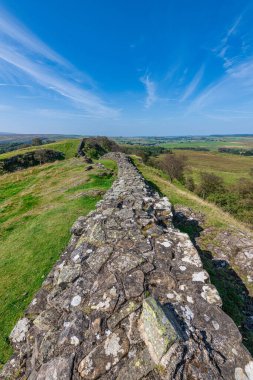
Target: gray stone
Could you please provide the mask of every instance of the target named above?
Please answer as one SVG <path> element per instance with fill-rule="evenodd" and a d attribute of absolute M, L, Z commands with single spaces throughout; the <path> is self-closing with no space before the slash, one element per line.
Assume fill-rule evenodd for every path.
<path fill-rule="evenodd" d="M 21 343 L 19 342 L 25 341 L 27 330 L 28 332 L 29 326 L 29 321 L 27 318 L 23 318 L 18 321 L 16 325 L 12 331 L 10 335 L 10 340 L 14 343 Z"/>
<path fill-rule="evenodd" d="M 73 365 L 74 355 L 69 356 L 71 357 L 58 357 L 53 359 L 47 363 L 43 364 L 41 367 L 37 376 L 37 380 L 70 380 L 72 376 L 72 369 Z"/>
<path fill-rule="evenodd" d="M 57 326 L 60 314 L 59 314 L 55 308 L 50 308 L 50 309 L 43 311 L 33 322 L 34 325 L 40 330 L 44 331 L 48 331 L 54 327 Z"/>
<path fill-rule="evenodd" d="M 107 324 L 109 328 L 109 329 L 113 330 L 122 319 L 123 319 L 133 312 L 137 310 L 140 306 L 140 304 L 134 301 L 128 301 L 127 303 L 123 305 L 121 309 L 116 312 L 108 319 Z"/>
<path fill-rule="evenodd" d="M 73 266 L 67 266 L 63 267 L 59 275 L 57 283 L 59 285 L 63 285 L 67 283 L 73 282 L 75 280 L 80 276 L 81 271 L 81 267 L 80 265 L 77 265 Z"/>
<path fill-rule="evenodd" d="M 132 360 L 129 360 L 127 364 L 121 369 L 116 380 L 139 380 L 141 379 L 154 369 L 156 365 L 154 361 L 152 359 L 147 348 L 145 348 L 145 349 L 137 353 Z"/>
<path fill-rule="evenodd" d="M 164 313 L 160 306 L 153 297 L 149 297 L 143 301 L 143 309 L 139 325 L 141 334 L 149 350 L 151 356 L 155 363 L 158 364 L 162 357 L 175 342 L 179 337 L 177 332 Z"/>
<path fill-rule="evenodd" d="M 144 275 L 142 271 L 141 270 L 137 270 L 125 276 L 124 283 L 124 288 L 127 300 L 128 299 L 137 297 L 143 293 Z"/>
<path fill-rule="evenodd" d="M 112 252 L 113 252 L 113 248 L 110 246 L 102 246 L 104 247 L 100 247 L 93 253 L 88 257 L 87 262 L 92 271 L 98 273 L 103 265 L 104 265 L 109 258 Z"/>
<path fill-rule="evenodd" d="M 99 345 L 84 358 L 83 358 L 78 367 L 78 371 L 82 379 L 89 380 L 94 380 L 98 378 L 102 375 L 110 370 L 114 366 L 128 353 L 129 345 L 128 339 L 122 330 L 117 330 L 109 335 L 103 343 Z"/>

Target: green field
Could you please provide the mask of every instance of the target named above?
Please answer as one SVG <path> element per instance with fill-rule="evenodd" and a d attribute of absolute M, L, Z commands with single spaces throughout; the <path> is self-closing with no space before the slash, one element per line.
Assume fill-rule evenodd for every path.
<path fill-rule="evenodd" d="M 218 148 L 224 147 L 237 148 L 241 148 L 246 149 L 253 148 L 253 137 L 235 137 L 223 136 L 225 137 L 214 138 L 208 137 L 210 138 L 198 138 L 200 139 L 192 138 L 188 138 L 190 139 L 185 138 L 174 140 L 168 141 L 159 145 L 164 147 L 173 149 L 178 148 L 182 149 L 185 148 L 206 148 L 212 151 L 217 151 Z"/>
<path fill-rule="evenodd" d="M 129 145 L 154 146 L 161 146 L 167 148 L 173 149 L 194 148 L 205 148 L 212 151 L 217 151 L 219 148 L 224 147 L 248 149 L 253 148 L 253 135 L 244 136 L 242 135 L 233 135 L 235 136 L 227 135 L 222 135 L 218 136 L 192 136 L 170 137 L 120 137 L 114 138 L 116 142 L 123 144 Z"/>
<path fill-rule="evenodd" d="M 248 157 L 222 153 L 214 152 L 203 152 L 184 150 L 174 150 L 175 155 L 181 155 L 186 156 L 187 172 L 193 176 L 194 180 L 198 183 L 199 179 L 199 172 L 209 172 L 213 173 L 222 177 L 226 184 L 231 184 L 235 182 L 240 178 L 250 178 L 250 171 L 253 167 L 253 157 Z"/>
<path fill-rule="evenodd" d="M 66 160 L 34 167 L 13 173 L 0 176 L 0 310 L 0 365 L 6 361 L 11 353 L 8 337 L 13 327 L 33 297 L 69 240 L 70 234 L 69 230 L 74 221 L 81 215 L 85 215 L 94 208 L 101 196 L 94 196 L 88 194 L 91 189 L 107 190 L 111 185 L 114 178 L 112 173 L 102 177 L 98 175 L 101 169 L 95 168 L 85 173 L 85 165 L 81 159 L 71 158 Z M 77 144 L 73 140 L 54 144 L 55 149 L 62 148 L 67 155 L 74 155 L 73 145 Z M 116 163 L 108 160 L 99 160 L 109 169 L 116 171 Z"/>

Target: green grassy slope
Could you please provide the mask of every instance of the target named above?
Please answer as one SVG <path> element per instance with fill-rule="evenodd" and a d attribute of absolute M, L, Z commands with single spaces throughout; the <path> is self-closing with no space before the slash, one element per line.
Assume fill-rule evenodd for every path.
<path fill-rule="evenodd" d="M 207 223 L 214 226 L 218 228 L 223 228 L 230 224 L 243 230 L 250 231 L 246 225 L 232 217 L 231 215 L 223 211 L 218 207 L 213 204 L 202 199 L 193 193 L 185 189 L 182 185 L 169 182 L 168 176 L 161 171 L 157 169 L 143 164 L 141 160 L 137 156 L 132 156 L 133 161 L 134 163 L 146 179 L 159 191 L 168 197 L 174 206 L 183 205 L 205 214 L 207 219 Z"/>
<path fill-rule="evenodd" d="M 16 150 L 6 153 L 1 154 L 0 156 L 0 160 L 14 156 L 18 154 L 22 154 L 39 149 L 50 149 L 59 151 L 65 154 L 65 158 L 67 159 L 75 156 L 76 152 L 77 152 L 77 148 L 80 141 L 79 139 L 67 139 L 61 141 L 43 145 L 30 147 Z"/>
<path fill-rule="evenodd" d="M 84 172 L 85 164 L 79 159 L 73 158 L 71 159 L 34 167 L 17 172 L 0 176 L 0 323 L 0 365 L 6 361 L 11 353 L 11 348 L 8 341 L 9 333 L 31 300 L 69 240 L 70 234 L 69 230 L 74 221 L 81 215 L 85 215 L 94 208 L 96 203 L 102 197 L 85 195 L 80 196 L 83 191 L 90 189 L 98 189 L 105 190 L 109 188 L 113 181 L 113 176 L 102 177 L 98 175 L 100 169 L 93 169 L 88 172 Z M 72 156 L 73 142 L 61 143 L 54 144 L 56 150 L 59 146 Z M 115 171 L 116 167 L 115 162 L 108 160 L 100 160 L 106 167 Z"/>

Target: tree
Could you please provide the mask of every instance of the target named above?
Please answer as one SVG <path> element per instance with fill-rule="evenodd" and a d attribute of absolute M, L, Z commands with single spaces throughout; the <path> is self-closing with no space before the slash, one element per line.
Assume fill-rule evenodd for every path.
<path fill-rule="evenodd" d="M 177 155 L 174 154 L 165 154 L 159 164 L 159 167 L 168 174 L 171 182 L 175 179 L 182 181 L 184 177 L 184 171 L 186 164 L 186 157 L 182 155 L 175 156 Z"/>
<path fill-rule="evenodd" d="M 41 138 L 37 137 L 35 138 L 33 138 L 32 141 L 32 145 L 34 146 L 38 146 L 43 144 L 43 142 Z"/>
<path fill-rule="evenodd" d="M 197 192 L 202 198 L 206 198 L 210 195 L 216 193 L 216 194 L 220 192 L 224 191 L 224 184 L 223 179 L 216 175 L 212 173 L 211 173 L 204 172 L 200 173 L 200 184 L 198 188 Z"/>

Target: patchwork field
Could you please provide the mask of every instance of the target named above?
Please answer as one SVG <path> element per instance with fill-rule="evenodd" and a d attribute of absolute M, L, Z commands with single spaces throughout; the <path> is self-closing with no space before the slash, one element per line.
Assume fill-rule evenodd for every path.
<path fill-rule="evenodd" d="M 31 168 L 17 172 L 0 176 L 0 291 L 0 365 L 7 360 L 11 352 L 8 340 L 8 336 L 14 325 L 29 303 L 69 240 L 70 234 L 69 230 L 74 221 L 81 215 L 85 215 L 94 208 L 96 203 L 101 197 L 103 192 L 111 186 L 114 177 L 112 173 L 116 171 L 116 165 L 113 161 L 105 160 L 100 161 L 113 172 L 101 176 L 101 173 L 106 170 L 95 167 L 89 172 L 85 171 L 85 165 L 82 160 L 75 158 Z M 66 154 L 73 157 L 73 146 L 77 142 L 68 141 L 54 144 L 56 149 L 62 148 Z"/>
<path fill-rule="evenodd" d="M 253 137 L 233 137 L 226 136 L 214 138 L 210 137 L 206 138 L 198 138 L 200 139 L 192 138 L 185 138 L 174 140 L 168 141 L 159 145 L 164 147 L 173 149 L 178 148 L 182 149 L 185 148 L 206 148 L 212 151 L 217 151 L 217 149 L 222 147 L 239 148 L 248 149 L 253 147 Z"/>
<path fill-rule="evenodd" d="M 233 183 L 240 178 L 249 178 L 253 176 L 250 175 L 250 171 L 253 167 L 253 157 L 248 157 L 222 153 L 214 152 L 203 152 L 184 150 L 174 150 L 175 155 L 183 155 L 186 157 L 187 161 L 188 172 L 192 174 L 195 181 L 198 182 L 199 178 L 198 174 L 201 172 L 211 172 L 222 177 L 225 183 L 229 184 Z"/>

